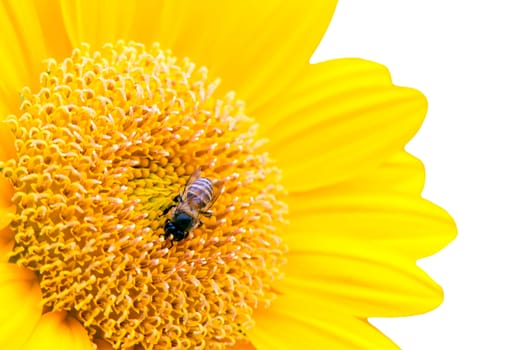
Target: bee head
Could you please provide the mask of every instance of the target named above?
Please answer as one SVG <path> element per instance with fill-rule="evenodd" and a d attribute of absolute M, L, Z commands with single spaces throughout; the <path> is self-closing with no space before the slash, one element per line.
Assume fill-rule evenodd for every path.
<path fill-rule="evenodd" d="M 180 241 L 187 237 L 190 229 L 194 223 L 194 219 L 190 216 L 184 213 L 180 213 L 172 220 L 167 221 L 164 228 L 165 232 L 164 236 L 167 238 L 170 238 L 175 241 Z"/>

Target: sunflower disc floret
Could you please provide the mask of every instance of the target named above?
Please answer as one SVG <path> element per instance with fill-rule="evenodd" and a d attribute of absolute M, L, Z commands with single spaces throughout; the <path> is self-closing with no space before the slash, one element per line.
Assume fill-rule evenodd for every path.
<path fill-rule="evenodd" d="M 13 201 L 16 207 L 11 224 L 15 239 L 10 261 L 35 271 L 42 290 L 44 311 L 66 310 L 84 325 L 92 339 L 103 338 L 116 348 L 138 345 L 144 348 L 211 349 L 225 347 L 244 337 L 244 330 L 252 326 L 252 311 L 256 307 L 268 304 L 274 296 L 269 285 L 280 275 L 284 248 L 279 236 L 286 212 L 278 170 L 261 148 L 254 121 L 244 114 L 242 103 L 231 92 L 220 98 L 215 97 L 218 80 L 209 80 L 206 68 L 197 66 L 188 59 L 177 59 L 156 45 L 148 49 L 137 43 L 118 42 L 93 52 L 87 44 L 74 50 L 71 56 L 60 63 L 50 59 L 40 79 L 41 87 L 35 94 L 25 87 L 21 93 L 21 112 L 7 120 L 16 139 L 16 158 L 0 165 L 3 174 L 14 186 Z M 197 167 L 206 178 L 224 181 L 224 190 L 213 207 L 213 216 L 201 219 L 204 224 L 190 233 L 189 237 L 168 249 L 162 236 L 165 219 L 163 211 L 183 188 L 189 176 Z"/>

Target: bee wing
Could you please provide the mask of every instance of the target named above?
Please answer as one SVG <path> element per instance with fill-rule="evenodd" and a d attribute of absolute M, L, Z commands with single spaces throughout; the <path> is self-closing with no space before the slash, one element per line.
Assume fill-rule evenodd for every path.
<path fill-rule="evenodd" d="M 187 181 L 185 185 L 184 189 L 181 196 L 183 200 L 186 200 L 187 191 L 191 184 L 201 177 L 201 172 L 199 167 L 194 170 L 194 171 L 190 176 Z"/>
<path fill-rule="evenodd" d="M 213 182 L 213 195 L 211 199 L 204 209 L 205 210 L 207 210 L 212 207 L 215 202 L 220 195 L 223 191 L 224 187 L 224 181 L 222 180 L 218 180 Z"/>

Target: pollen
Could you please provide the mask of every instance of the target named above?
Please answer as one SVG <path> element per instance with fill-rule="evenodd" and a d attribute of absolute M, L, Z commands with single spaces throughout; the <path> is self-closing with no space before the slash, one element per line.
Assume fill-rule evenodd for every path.
<path fill-rule="evenodd" d="M 82 322 L 93 342 L 103 339 L 116 348 L 136 347 L 147 349 L 220 349 L 246 339 L 246 330 L 253 326 L 252 310 L 269 304 L 275 296 L 270 285 L 280 277 L 286 248 L 280 237 L 286 220 L 285 192 L 280 183 L 280 172 L 264 150 L 264 140 L 258 138 L 256 122 L 244 113 L 244 104 L 231 92 L 217 96 L 218 79 L 209 79 L 207 69 L 185 58 L 180 60 L 156 44 L 149 47 L 133 42 L 118 42 L 96 51 L 84 44 L 63 61 L 46 60 L 38 92 L 22 89 L 20 113 L 5 120 L 15 137 L 16 157 L 0 164 L 1 174 L 10 180 L 14 189 L 12 200 L 16 207 L 11 223 L 15 244 L 10 254 L 10 261 L 36 272 L 42 290 L 44 311 L 65 311 Z M 223 190 L 211 208 L 212 215 L 199 217 L 203 224 L 192 230 L 184 240 L 167 243 L 164 237 L 165 210 L 183 190 L 189 177 L 198 168 L 208 180 L 223 182 Z"/>

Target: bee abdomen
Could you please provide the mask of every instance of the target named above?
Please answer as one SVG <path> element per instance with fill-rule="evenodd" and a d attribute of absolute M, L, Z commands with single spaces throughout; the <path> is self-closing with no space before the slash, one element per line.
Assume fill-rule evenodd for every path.
<path fill-rule="evenodd" d="M 187 193 L 187 197 L 189 201 L 193 201 L 198 204 L 201 208 L 206 206 L 211 200 L 213 196 L 213 184 L 209 179 L 205 178 L 199 178 L 188 187 Z"/>

